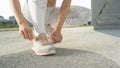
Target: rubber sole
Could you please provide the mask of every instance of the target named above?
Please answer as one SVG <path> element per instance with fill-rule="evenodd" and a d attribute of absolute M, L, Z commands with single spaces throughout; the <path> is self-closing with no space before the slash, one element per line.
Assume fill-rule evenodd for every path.
<path fill-rule="evenodd" d="M 55 51 L 49 51 L 49 53 L 47 52 L 37 52 L 33 46 L 32 49 L 35 53 L 36 55 L 45 56 L 49 56 L 57 54 L 56 53 Z"/>

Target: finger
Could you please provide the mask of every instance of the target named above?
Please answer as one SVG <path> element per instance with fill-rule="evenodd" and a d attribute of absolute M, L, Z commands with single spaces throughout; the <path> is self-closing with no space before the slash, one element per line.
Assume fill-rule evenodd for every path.
<path fill-rule="evenodd" d="M 34 36 L 31 38 L 36 39 L 50 39 L 52 37 L 42 36 Z"/>
<path fill-rule="evenodd" d="M 52 35 L 51 35 L 49 36 L 48 36 L 47 40 L 48 38 L 51 43 L 55 43 L 56 42 L 52 39 Z"/>
<path fill-rule="evenodd" d="M 22 31 L 24 36 L 24 39 L 28 39 L 28 36 L 26 31 Z"/>
<path fill-rule="evenodd" d="M 56 41 L 51 38 L 52 39 L 50 39 L 52 43 L 56 43 Z"/>
<path fill-rule="evenodd" d="M 58 42 L 61 42 L 62 38 L 63 37 L 59 36 Z"/>
<path fill-rule="evenodd" d="M 52 43 L 56 43 L 55 38 L 54 40 L 54 35 L 52 33 L 51 37 L 51 41 Z"/>
<path fill-rule="evenodd" d="M 55 36 L 56 43 L 57 42 L 59 42 L 59 36 Z"/>
<path fill-rule="evenodd" d="M 52 33 L 51 38 L 55 43 L 56 41 L 55 42 L 55 37 Z"/>
<path fill-rule="evenodd" d="M 30 40 L 28 39 L 30 39 L 29 34 L 29 32 L 25 32 L 26 39 Z"/>
<path fill-rule="evenodd" d="M 25 30 L 24 33 L 25 31 L 25 35 L 26 39 L 29 39 L 30 41 L 31 31 L 29 30 Z"/>
<path fill-rule="evenodd" d="M 26 31 L 27 39 L 30 40 L 30 32 L 28 31 L 27 33 Z"/>
<path fill-rule="evenodd" d="M 61 36 L 58 42 L 59 44 L 62 40 L 62 37 Z"/>
<path fill-rule="evenodd" d="M 19 34 L 22 38 L 22 32 L 19 32 Z"/>
<path fill-rule="evenodd" d="M 29 40 L 32 40 L 32 33 L 31 29 L 28 33 L 27 31 L 28 35 Z"/>
<path fill-rule="evenodd" d="M 53 41 L 54 44 L 58 42 L 57 41 Z"/>
<path fill-rule="evenodd" d="M 60 43 L 62 39 L 62 37 L 60 36 L 56 36 L 56 39 L 57 43 Z"/>
<path fill-rule="evenodd" d="M 30 40 L 32 40 L 33 34 L 31 30 L 30 35 Z"/>
<path fill-rule="evenodd" d="M 21 35 L 25 40 L 25 36 L 23 31 L 21 31 Z"/>

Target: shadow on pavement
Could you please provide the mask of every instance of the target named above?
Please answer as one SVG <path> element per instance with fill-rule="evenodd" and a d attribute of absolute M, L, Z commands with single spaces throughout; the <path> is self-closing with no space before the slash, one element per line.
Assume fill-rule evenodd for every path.
<path fill-rule="evenodd" d="M 53 56 L 38 56 L 33 53 L 33 51 L 29 50 L 17 53 L 14 53 L 6 55 L 0 56 L 0 68 L 120 68 L 120 66 L 110 59 L 103 56 L 94 52 L 87 51 L 83 50 L 72 49 L 58 48 L 57 49 L 57 54 Z"/>

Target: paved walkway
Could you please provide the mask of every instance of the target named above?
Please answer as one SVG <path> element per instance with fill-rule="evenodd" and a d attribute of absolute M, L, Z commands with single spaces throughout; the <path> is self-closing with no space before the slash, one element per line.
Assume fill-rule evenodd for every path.
<path fill-rule="evenodd" d="M 48 57 L 42 56 L 36 56 L 32 50 L 31 51 L 32 42 L 26 41 L 19 37 L 17 31 L 14 31 L 0 32 L 0 68 L 120 68 L 120 30 L 102 30 L 96 31 L 91 27 L 82 27 L 78 28 L 67 28 L 63 29 L 63 33 L 62 31 L 64 37 L 63 42 L 54 46 L 57 48 L 57 54 L 53 56 L 46 56 Z"/>

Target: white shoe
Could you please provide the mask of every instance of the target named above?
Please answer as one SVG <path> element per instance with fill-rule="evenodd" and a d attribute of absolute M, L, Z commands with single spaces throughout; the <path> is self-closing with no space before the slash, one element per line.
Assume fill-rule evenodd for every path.
<path fill-rule="evenodd" d="M 53 47 L 53 43 L 48 42 L 47 44 L 42 44 L 42 43 L 40 39 L 34 39 L 33 41 L 33 45 L 32 50 L 35 51 L 36 54 L 39 55 L 45 56 L 49 55 L 53 55 L 57 52 L 56 51 L 55 47 Z M 47 36 L 43 33 L 42 33 L 38 36 Z"/>

